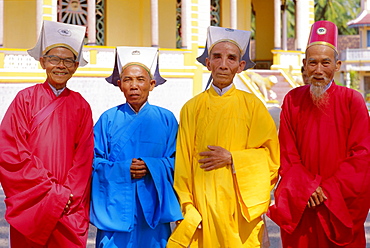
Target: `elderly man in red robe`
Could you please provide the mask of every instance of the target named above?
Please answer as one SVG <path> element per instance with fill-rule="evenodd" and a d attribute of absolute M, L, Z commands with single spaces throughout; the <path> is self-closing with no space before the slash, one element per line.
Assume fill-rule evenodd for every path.
<path fill-rule="evenodd" d="M 310 84 L 292 90 L 286 95 L 282 108 L 279 137 L 281 146 L 281 166 L 280 173 L 281 179 L 275 193 L 275 205 L 271 206 L 269 215 L 281 228 L 281 235 L 283 247 L 301 248 L 350 247 L 362 248 L 366 246 L 364 224 L 369 210 L 370 200 L 370 124 L 369 115 L 362 95 L 357 91 L 337 85 L 333 80 L 334 73 L 340 69 L 341 63 L 338 59 L 337 44 L 337 27 L 333 23 L 326 21 L 315 22 L 312 27 L 305 58 L 303 62 L 308 75 Z"/>
<path fill-rule="evenodd" d="M 87 64 L 82 55 L 83 40 L 85 33 L 85 27 L 45 21 L 38 42 L 34 48 L 28 51 L 31 56 L 40 61 L 41 67 L 46 70 L 47 80 L 42 84 L 38 84 L 20 91 L 12 102 L 5 115 L 0 128 L 0 179 L 5 195 L 6 212 L 5 217 L 10 225 L 10 246 L 16 248 L 38 247 L 61 248 L 86 247 L 89 222 L 89 210 L 90 180 L 92 168 L 93 152 L 93 124 L 90 106 L 81 95 L 66 88 L 67 81 L 72 77 L 79 65 Z"/>

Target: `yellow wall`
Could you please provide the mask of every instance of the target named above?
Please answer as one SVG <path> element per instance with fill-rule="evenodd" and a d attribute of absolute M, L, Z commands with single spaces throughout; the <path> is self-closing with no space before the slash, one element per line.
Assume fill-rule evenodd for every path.
<path fill-rule="evenodd" d="M 360 40 L 360 44 L 361 48 L 365 49 L 368 48 L 367 45 L 367 31 L 369 31 L 370 29 L 369 27 L 361 27 L 359 28 Z"/>
<path fill-rule="evenodd" d="M 238 29 L 246 30 L 251 31 L 251 15 L 252 11 L 251 4 L 251 0 L 247 0 L 243 1 L 237 1 L 238 4 L 237 9 L 237 17 Z"/>
<path fill-rule="evenodd" d="M 22 48 L 26 49 L 30 48 L 34 46 L 37 40 L 36 21 L 36 0 L 4 0 L 4 31 L 3 35 L 4 39 L 4 44 L 2 45 L 6 48 Z"/>
<path fill-rule="evenodd" d="M 150 0 L 111 0 L 106 2 L 106 21 L 105 25 L 106 33 L 106 46 L 151 46 L 151 41 Z"/>
<path fill-rule="evenodd" d="M 246 0 L 242 1 L 241 0 L 237 1 L 237 29 L 244 30 L 251 30 L 251 0 Z M 221 4 L 221 25 L 222 27 L 231 28 L 230 7 L 230 1 L 222 1 Z"/>
<path fill-rule="evenodd" d="M 230 1 L 223 1 L 221 2 L 220 3 L 220 9 L 221 7 L 220 14 L 220 26 L 223 27 L 227 28 L 231 28 L 230 11 Z"/>
<path fill-rule="evenodd" d="M 256 14 L 256 31 L 255 35 L 256 53 L 256 61 L 261 60 L 272 60 L 273 56 L 271 52 L 274 48 L 274 0 L 254 0 L 253 3 Z"/>
<path fill-rule="evenodd" d="M 106 1 L 105 24 L 105 46 L 151 46 L 151 9 L 150 11 L 151 0 L 111 0 Z M 36 11 L 37 0 L 4 0 L 4 47 L 9 48 L 20 48 L 27 49 L 33 47 L 37 40 Z M 246 30 L 250 30 L 251 22 L 251 3 L 252 1 L 256 12 L 256 60 L 272 60 L 273 38 L 274 31 L 273 28 L 273 0 L 238 0 L 237 15 L 238 29 Z M 159 8 L 159 48 L 176 48 L 176 1 L 172 0 L 158 0 Z M 230 27 L 230 1 L 221 1 L 221 26 L 226 27 Z"/>
<path fill-rule="evenodd" d="M 159 7 L 158 5 L 159 19 L 159 47 L 164 48 L 176 48 L 176 1 L 174 0 L 160 0 L 159 2 L 158 0 Z"/>

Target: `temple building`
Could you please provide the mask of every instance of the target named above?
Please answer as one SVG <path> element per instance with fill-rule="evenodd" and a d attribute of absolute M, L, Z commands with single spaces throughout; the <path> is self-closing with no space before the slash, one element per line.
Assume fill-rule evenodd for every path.
<path fill-rule="evenodd" d="M 205 47 L 207 27 L 211 25 L 237 29 L 249 30 L 253 31 L 251 55 L 256 67 L 239 74 L 234 81 L 236 87 L 257 95 L 268 108 L 280 106 L 283 98 L 289 90 L 302 84 L 300 71 L 309 34 L 310 27 L 314 22 L 314 0 L 295 0 L 295 34 L 293 39 L 288 39 L 288 23 L 287 2 L 293 0 L 176 0 L 51 0 L 0 0 L 0 86 L 2 94 L 0 96 L 0 120 L 17 92 L 24 87 L 45 81 L 45 74 L 38 62 L 32 59 L 25 51 L 36 44 L 43 20 L 48 20 L 86 26 L 87 30 L 85 37 L 84 56 L 89 62 L 87 66 L 79 68 L 67 86 L 79 92 L 88 100 L 92 108 L 95 122 L 103 111 L 124 101 L 122 93 L 116 88 L 105 82 L 105 78 L 111 74 L 114 62 L 115 46 L 132 46 L 159 47 L 160 70 L 163 77 L 167 79 L 166 83 L 158 87 L 151 93 L 150 102 L 169 109 L 178 117 L 180 109 L 187 100 L 204 90 L 210 72 L 196 60 Z M 369 36 L 370 24 L 363 26 L 363 49 L 366 50 L 366 40 Z M 363 88 L 370 83 L 365 73 L 370 70 L 363 66 Z M 339 79 L 344 81 L 346 73 L 343 71 Z M 363 0 L 363 6 L 368 5 L 366 0 Z M 361 25 L 354 21 L 353 25 Z M 347 59 L 346 63 L 353 62 Z"/>
<path fill-rule="evenodd" d="M 361 10 L 362 10 L 357 18 L 347 23 L 349 28 L 359 28 L 359 44 L 358 48 L 350 48 L 343 51 L 341 55 L 342 65 L 341 70 L 345 77 L 348 87 L 351 83 L 351 74 L 358 74 L 358 83 L 359 89 L 364 95 L 369 107 L 370 101 L 370 0 L 361 0 Z"/>

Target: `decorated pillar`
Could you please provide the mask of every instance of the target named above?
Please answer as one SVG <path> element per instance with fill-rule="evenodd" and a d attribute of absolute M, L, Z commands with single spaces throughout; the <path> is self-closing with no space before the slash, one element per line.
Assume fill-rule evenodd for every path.
<path fill-rule="evenodd" d="M 88 13 L 87 28 L 88 44 L 91 45 L 95 45 L 96 43 L 96 17 L 95 0 L 88 0 Z"/>
<path fill-rule="evenodd" d="M 274 0 L 274 49 L 279 50 L 281 49 L 281 0 Z"/>
<path fill-rule="evenodd" d="M 231 27 L 229 28 L 236 29 L 237 29 L 237 0 L 230 0 L 230 21 Z"/>
<path fill-rule="evenodd" d="M 158 13 L 158 0 L 151 0 L 151 31 L 152 47 L 158 47 L 159 42 L 159 38 L 158 36 L 159 32 Z"/>
<path fill-rule="evenodd" d="M 188 20 L 191 18 L 188 18 L 189 8 L 188 1 L 181 1 L 181 39 L 181 44 L 182 48 L 186 48 L 190 47 L 190 44 L 188 40 L 189 24 L 190 24 Z"/>
<path fill-rule="evenodd" d="M 286 0 L 285 2 L 282 6 L 282 48 L 283 50 L 287 50 L 287 34 L 288 30 L 287 19 L 287 12 L 286 8 L 287 8 L 286 4 Z"/>
<path fill-rule="evenodd" d="M 40 32 L 42 26 L 43 20 L 56 21 L 57 21 L 57 5 L 58 1 L 56 0 L 37 0 L 37 6 L 36 13 L 37 11 L 36 18 L 36 29 L 37 37 Z"/>
<path fill-rule="evenodd" d="M 307 43 L 309 36 L 309 31 L 311 26 L 314 22 L 314 0 L 296 0 L 296 40 L 295 42 L 296 50 L 301 51 L 305 51 L 307 44 Z"/>

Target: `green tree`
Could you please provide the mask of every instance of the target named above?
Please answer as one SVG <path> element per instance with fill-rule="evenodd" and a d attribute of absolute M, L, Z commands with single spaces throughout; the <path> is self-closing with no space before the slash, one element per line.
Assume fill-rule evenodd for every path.
<path fill-rule="evenodd" d="M 338 28 L 339 35 L 344 35 L 357 34 L 358 30 L 354 28 L 348 28 L 347 23 L 351 20 L 355 19 L 361 11 L 360 0 L 315 0 L 315 21 L 323 20 L 327 20 L 332 22 L 336 24 Z"/>
<path fill-rule="evenodd" d="M 358 34 L 358 28 L 348 28 L 347 23 L 352 20 L 356 18 L 359 14 L 361 10 L 360 1 L 362 0 L 314 0 L 315 16 L 315 21 L 323 20 L 327 20 L 332 22 L 336 24 L 340 35 L 345 35 Z M 295 37 L 295 8 L 296 0 L 286 0 L 282 2 L 286 4 L 286 9 L 288 13 L 288 37 Z"/>
<path fill-rule="evenodd" d="M 357 71 L 351 70 L 349 71 L 350 77 L 350 88 L 354 89 L 359 91 L 360 87 L 360 81 L 359 72 Z"/>

